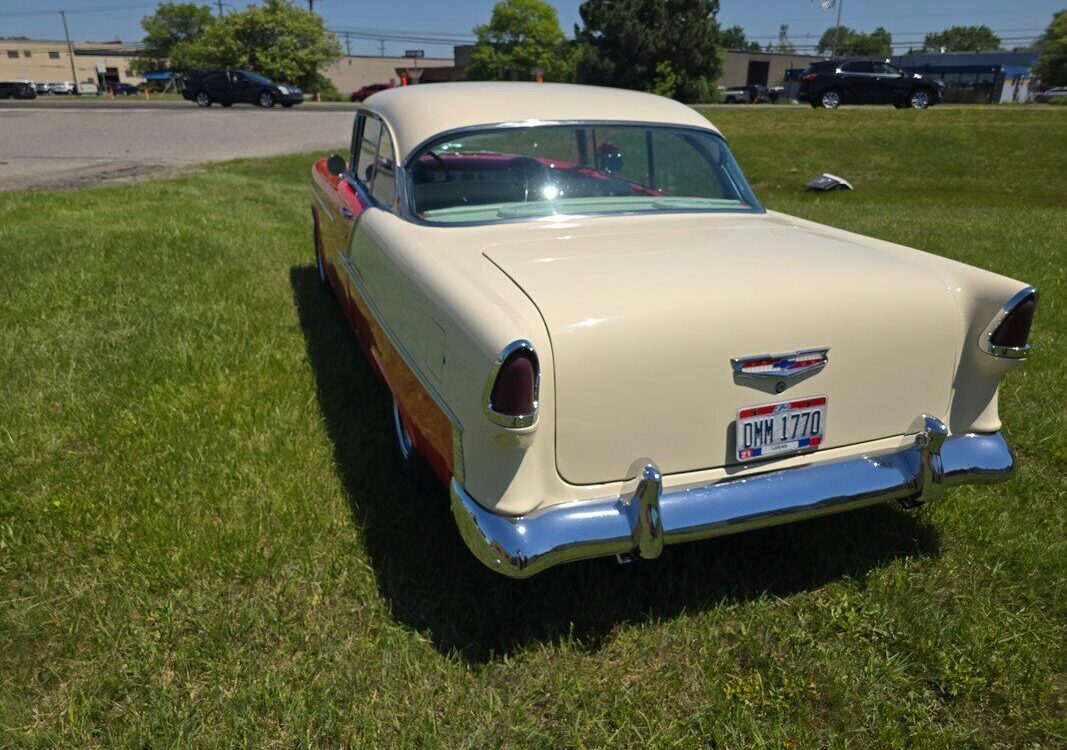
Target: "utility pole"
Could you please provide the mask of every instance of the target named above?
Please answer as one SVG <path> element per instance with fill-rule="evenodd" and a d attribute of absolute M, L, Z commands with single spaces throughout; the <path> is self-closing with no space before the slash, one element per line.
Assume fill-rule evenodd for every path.
<path fill-rule="evenodd" d="M 75 87 L 75 93 L 77 93 L 77 76 L 75 68 L 74 55 L 73 48 L 71 42 L 64 9 L 59 11 L 62 19 L 71 69 L 72 75 L 72 81 Z"/>
<path fill-rule="evenodd" d="M 346 57 L 351 57 L 350 32 L 344 32 L 346 53 Z"/>
<path fill-rule="evenodd" d="M 385 58 L 385 39 L 379 39 L 380 57 Z"/>
<path fill-rule="evenodd" d="M 314 12 L 314 4 L 315 0 L 308 0 L 309 13 L 310 12 Z"/>
<path fill-rule="evenodd" d="M 218 17 L 222 18 L 223 14 L 223 0 L 216 0 L 216 2 L 218 10 Z"/>
<path fill-rule="evenodd" d="M 841 17 L 843 4 L 843 0 L 837 0 L 837 18 L 835 28 L 833 48 L 831 58 L 836 58 L 839 44 L 839 39 L 841 28 Z"/>

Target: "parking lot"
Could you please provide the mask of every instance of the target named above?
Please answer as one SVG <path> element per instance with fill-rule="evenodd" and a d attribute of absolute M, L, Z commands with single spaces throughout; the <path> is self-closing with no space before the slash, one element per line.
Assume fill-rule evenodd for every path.
<path fill-rule="evenodd" d="M 267 111 L 245 108 L 199 110 L 185 103 L 162 103 L 150 106 L 93 107 L 79 106 L 45 107 L 34 105 L 0 107 L 0 190 L 24 188 L 66 189 L 138 179 L 164 171 L 171 172 L 207 162 L 336 148 L 345 144 L 352 119 L 350 106 Z"/>

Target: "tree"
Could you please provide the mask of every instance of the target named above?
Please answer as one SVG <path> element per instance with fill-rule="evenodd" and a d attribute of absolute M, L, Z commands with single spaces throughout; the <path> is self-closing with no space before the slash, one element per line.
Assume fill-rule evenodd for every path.
<path fill-rule="evenodd" d="M 892 54 L 892 38 L 890 33 L 882 27 L 877 27 L 871 34 L 862 33 L 845 26 L 829 28 L 820 38 L 817 49 L 820 54 L 835 54 L 842 57 L 857 56 L 888 56 Z"/>
<path fill-rule="evenodd" d="M 342 57 L 341 47 L 334 35 L 326 31 L 321 16 L 295 6 L 291 0 L 267 0 L 261 5 L 249 5 L 244 10 L 231 13 L 208 25 L 197 38 L 174 46 L 171 57 L 171 68 L 181 71 L 218 67 L 249 69 L 274 80 L 296 83 L 308 91 L 319 91 L 326 87 L 325 80 L 319 70 Z"/>
<path fill-rule="evenodd" d="M 1001 40 L 987 25 L 979 26 L 953 26 L 941 32 L 929 34 L 925 36 L 923 47 L 928 51 L 938 51 L 942 49 L 949 52 L 965 51 L 996 50 L 1000 49 Z"/>
<path fill-rule="evenodd" d="M 748 42 L 746 36 L 742 27 L 736 25 L 722 30 L 720 43 L 724 49 L 731 50 L 739 50 L 760 51 L 760 45 L 758 41 Z"/>
<path fill-rule="evenodd" d="M 543 69 L 546 80 L 569 81 L 572 74 L 566 39 L 559 23 L 556 9 L 543 0 L 503 0 L 495 5 L 489 23 L 474 28 L 477 41 L 472 51 L 467 69 L 467 78 L 474 80 L 529 80 L 533 68 Z"/>
<path fill-rule="evenodd" d="M 1054 14 L 1052 21 L 1040 40 L 1041 51 L 1033 72 L 1045 87 L 1050 87 L 1067 85 L 1067 10 L 1062 10 Z"/>
<path fill-rule="evenodd" d="M 174 48 L 181 44 L 196 41 L 215 20 L 209 8 L 192 2 L 167 2 L 160 4 L 153 15 L 142 18 L 141 25 L 145 32 L 142 54 L 131 62 L 131 69 L 137 73 L 167 70 Z"/>
<path fill-rule="evenodd" d="M 576 75 L 579 82 L 658 92 L 672 89 L 674 97 L 687 102 L 710 101 L 715 95 L 715 84 L 722 70 L 721 35 L 716 18 L 719 0 L 587 0 L 578 8 L 583 26 L 575 28 L 578 51 Z"/>

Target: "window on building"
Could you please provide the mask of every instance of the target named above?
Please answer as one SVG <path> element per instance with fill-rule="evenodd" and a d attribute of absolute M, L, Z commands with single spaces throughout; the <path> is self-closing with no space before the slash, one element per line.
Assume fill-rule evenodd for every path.
<path fill-rule="evenodd" d="M 23 50 L 23 57 L 28 58 L 32 57 L 32 51 L 30 50 Z"/>
<path fill-rule="evenodd" d="M 56 60 L 60 58 L 60 53 L 57 51 L 51 51 L 48 53 L 50 59 L 56 59 Z"/>
<path fill-rule="evenodd" d="M 17 50 L 8 50 L 7 53 L 8 58 L 16 59 L 20 56 Z"/>

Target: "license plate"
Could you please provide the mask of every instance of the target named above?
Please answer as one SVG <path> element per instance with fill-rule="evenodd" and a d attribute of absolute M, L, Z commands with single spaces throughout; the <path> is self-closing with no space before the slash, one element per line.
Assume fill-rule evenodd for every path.
<path fill-rule="evenodd" d="M 828 400 L 825 395 L 807 398 L 743 408 L 738 413 L 736 424 L 736 454 L 739 462 L 796 451 L 818 448 L 824 438 Z"/>

